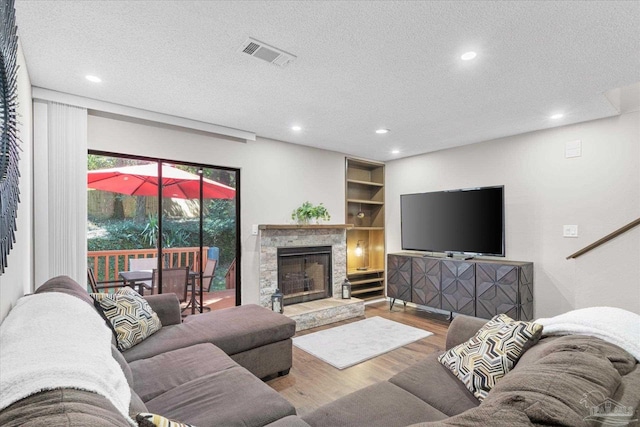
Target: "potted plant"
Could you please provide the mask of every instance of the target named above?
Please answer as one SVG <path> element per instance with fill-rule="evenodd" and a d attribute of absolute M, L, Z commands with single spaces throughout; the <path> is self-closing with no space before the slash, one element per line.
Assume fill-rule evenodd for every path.
<path fill-rule="evenodd" d="M 292 219 L 297 221 L 300 224 L 308 224 L 311 220 L 315 220 L 317 224 L 322 220 L 330 220 L 330 215 L 326 208 L 325 208 L 321 202 L 319 205 L 313 206 L 310 202 L 306 201 L 299 207 L 292 212 L 291 217 Z"/>

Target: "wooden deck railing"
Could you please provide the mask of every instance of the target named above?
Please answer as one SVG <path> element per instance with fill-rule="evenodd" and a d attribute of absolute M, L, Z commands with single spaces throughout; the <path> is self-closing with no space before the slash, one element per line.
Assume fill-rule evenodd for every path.
<path fill-rule="evenodd" d="M 88 266 L 93 269 L 98 281 L 109 281 L 118 280 L 120 271 L 129 271 L 129 260 L 132 258 L 152 258 L 157 256 L 157 249 L 136 249 L 134 250 L 116 250 L 94 251 L 88 252 L 87 257 Z M 167 248 L 162 250 L 165 263 L 163 264 L 174 267 L 190 266 L 196 271 L 199 267 L 199 247 L 185 247 L 181 248 Z M 205 255 L 209 247 L 203 247 Z M 207 259 L 206 254 L 203 258 L 206 266 Z"/>
<path fill-rule="evenodd" d="M 226 289 L 235 289 L 236 285 L 236 259 L 234 258 L 225 276 L 225 285 Z"/>
<path fill-rule="evenodd" d="M 576 258 L 607 242 L 633 228 L 640 225 L 640 218 L 635 220 L 624 226 L 593 243 L 578 251 L 566 257 L 567 260 L 572 258 Z"/>

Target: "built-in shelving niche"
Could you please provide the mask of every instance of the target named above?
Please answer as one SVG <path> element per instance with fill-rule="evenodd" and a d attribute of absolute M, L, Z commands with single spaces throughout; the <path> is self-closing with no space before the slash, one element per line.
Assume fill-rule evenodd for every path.
<path fill-rule="evenodd" d="M 352 285 L 352 296 L 363 299 L 377 299 L 385 296 L 385 243 L 384 224 L 385 220 L 384 177 L 384 164 L 360 159 L 346 158 L 346 223 L 354 224 L 354 228 L 347 231 L 347 271 L 349 280 Z M 358 246 L 362 252 L 357 251 Z"/>

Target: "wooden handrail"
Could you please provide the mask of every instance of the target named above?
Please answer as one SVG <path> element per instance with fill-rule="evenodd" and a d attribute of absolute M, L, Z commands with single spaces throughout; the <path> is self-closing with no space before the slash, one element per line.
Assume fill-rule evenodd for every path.
<path fill-rule="evenodd" d="M 88 267 L 93 268 L 95 275 L 104 281 L 111 281 L 118 280 L 119 276 L 120 266 L 123 266 L 123 271 L 129 271 L 129 258 L 144 258 L 157 256 L 157 249 L 151 248 L 145 249 L 131 249 L 113 250 L 91 251 L 87 253 Z M 194 270 L 198 270 L 199 254 L 200 247 L 180 247 L 178 248 L 163 248 L 163 254 L 165 258 L 165 262 L 169 265 L 178 267 L 183 266 L 191 266 Z M 208 247 L 203 247 L 204 253 L 208 250 Z M 100 268 L 100 258 L 104 260 Z M 204 262 L 206 266 L 206 255 Z"/>
<path fill-rule="evenodd" d="M 593 243 L 578 251 L 566 257 L 567 260 L 572 258 L 576 258 L 607 242 L 633 228 L 640 225 L 640 218 L 635 220 L 624 226 Z"/>
<path fill-rule="evenodd" d="M 226 289 L 234 289 L 236 286 L 236 260 L 235 257 L 225 276 L 225 285 Z"/>

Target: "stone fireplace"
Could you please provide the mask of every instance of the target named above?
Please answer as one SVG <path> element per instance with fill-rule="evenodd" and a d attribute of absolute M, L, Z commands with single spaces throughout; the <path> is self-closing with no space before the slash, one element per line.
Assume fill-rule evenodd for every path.
<path fill-rule="evenodd" d="M 284 314 L 296 321 L 296 327 L 298 331 L 356 317 L 364 317 L 364 301 L 356 298 L 348 299 L 341 299 L 341 288 L 347 273 L 346 264 L 346 230 L 354 226 L 346 224 L 330 224 L 326 225 L 260 225 L 260 264 L 259 271 L 260 305 L 271 308 L 271 296 L 279 286 L 282 292 L 284 287 L 289 287 L 290 298 L 285 303 Z M 278 266 L 279 258 L 287 258 L 289 262 L 285 262 L 286 266 Z M 309 300 L 309 295 L 318 296 L 319 299 Z M 319 283 L 324 283 L 324 290 L 320 291 Z"/>
<path fill-rule="evenodd" d="M 304 226 L 292 225 L 260 225 L 260 272 L 259 276 L 260 298 L 260 304 L 265 307 L 270 307 L 271 301 L 271 296 L 279 286 L 278 267 L 278 250 L 289 248 L 329 247 L 331 255 L 331 274 L 329 278 L 329 297 L 340 297 L 342 281 L 346 278 L 346 229 L 351 227 L 347 225 L 308 225 Z"/>

